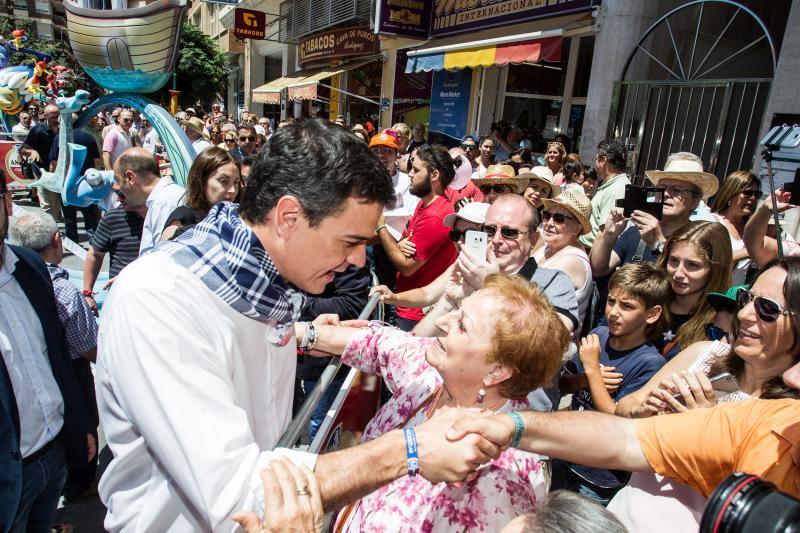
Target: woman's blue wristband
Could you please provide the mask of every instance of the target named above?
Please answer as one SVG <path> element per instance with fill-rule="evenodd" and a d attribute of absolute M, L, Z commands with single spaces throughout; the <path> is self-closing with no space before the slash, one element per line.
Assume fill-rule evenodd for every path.
<path fill-rule="evenodd" d="M 525 427 L 525 423 L 523 418 L 517 411 L 511 411 L 507 413 L 512 419 L 515 425 L 515 429 L 513 437 L 511 441 L 510 446 L 516 448 L 520 443 L 522 439 L 524 433 Z"/>
<path fill-rule="evenodd" d="M 415 431 L 413 427 L 404 428 L 404 435 L 406 447 L 406 454 L 409 477 L 414 478 L 419 471 L 419 462 Z"/>

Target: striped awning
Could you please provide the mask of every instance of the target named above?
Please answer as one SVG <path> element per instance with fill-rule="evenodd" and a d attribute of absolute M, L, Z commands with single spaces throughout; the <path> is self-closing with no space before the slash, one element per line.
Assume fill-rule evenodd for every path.
<path fill-rule="evenodd" d="M 287 89 L 288 100 L 302 100 L 313 99 L 317 97 L 317 83 L 354 69 L 360 68 L 376 59 L 371 59 L 348 63 L 335 67 L 300 71 L 290 76 L 279 78 L 257 88 L 252 91 L 252 101 L 258 103 L 271 103 L 276 104 L 280 103 L 280 94 L 283 89 Z"/>
<path fill-rule="evenodd" d="M 460 69 L 478 67 L 502 66 L 509 63 L 518 63 L 545 61 L 557 62 L 561 60 L 562 42 L 562 36 L 555 36 L 526 41 L 484 46 L 478 44 L 474 47 L 465 48 L 449 51 L 426 53 L 422 51 L 408 54 L 408 60 L 405 73 Z"/>

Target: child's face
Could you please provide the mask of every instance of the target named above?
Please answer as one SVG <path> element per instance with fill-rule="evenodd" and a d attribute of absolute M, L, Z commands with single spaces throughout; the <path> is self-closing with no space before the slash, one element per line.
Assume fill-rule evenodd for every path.
<path fill-rule="evenodd" d="M 633 297 L 626 290 L 615 288 L 609 292 L 605 310 L 605 315 L 611 336 L 620 337 L 633 333 L 639 330 L 643 332 L 647 325 L 655 323 L 660 315 L 660 311 L 657 307 L 648 309 L 642 301 Z"/>
<path fill-rule="evenodd" d="M 671 288 L 676 295 L 687 296 L 704 291 L 711 274 L 711 267 L 692 245 L 687 242 L 678 242 L 672 247 L 667 263 L 667 274 Z"/>

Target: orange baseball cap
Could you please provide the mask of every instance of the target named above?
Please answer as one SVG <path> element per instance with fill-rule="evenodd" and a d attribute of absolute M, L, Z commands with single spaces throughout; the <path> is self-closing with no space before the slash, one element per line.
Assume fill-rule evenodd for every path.
<path fill-rule="evenodd" d="M 377 146 L 387 146 L 397 150 L 397 143 L 394 137 L 386 133 L 381 133 L 372 137 L 369 143 L 369 148 Z"/>

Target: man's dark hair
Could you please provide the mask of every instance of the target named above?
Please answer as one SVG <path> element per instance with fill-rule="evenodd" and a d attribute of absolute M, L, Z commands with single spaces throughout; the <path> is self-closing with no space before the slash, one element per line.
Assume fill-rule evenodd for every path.
<path fill-rule="evenodd" d="M 606 139 L 599 143 L 597 147 L 597 152 L 598 156 L 605 157 L 612 168 L 619 171 L 623 170 L 626 165 L 626 150 L 624 144 L 620 141 L 616 139 Z"/>
<path fill-rule="evenodd" d="M 237 138 L 238 136 L 238 132 L 239 132 L 244 129 L 244 130 L 248 130 L 249 134 L 253 137 L 257 137 L 257 132 L 254 126 L 247 124 L 243 123 L 237 126 Z"/>
<path fill-rule="evenodd" d="M 0 194 L 7 192 L 6 175 L 3 169 L 0 169 Z"/>
<path fill-rule="evenodd" d="M 348 198 L 354 197 L 387 206 L 393 205 L 395 195 L 390 176 L 379 160 L 371 153 L 366 145 L 346 129 L 322 119 L 304 119 L 283 126 L 274 133 L 258 155 L 251 169 L 240 208 L 241 217 L 252 223 L 260 223 L 281 197 L 289 195 L 297 198 L 311 227 L 318 225 L 326 218 L 341 213 Z"/>
<path fill-rule="evenodd" d="M 427 169 L 430 171 L 438 170 L 440 175 L 440 180 L 443 187 L 447 187 L 454 178 L 455 174 L 454 162 L 446 148 L 442 145 L 435 144 L 423 147 L 417 149 L 415 157 L 421 160 Z"/>
<path fill-rule="evenodd" d="M 132 152 L 125 152 L 118 158 L 117 163 L 122 174 L 129 169 L 133 171 L 138 176 L 148 174 L 160 177 L 160 171 L 157 163 L 155 159 L 152 155 L 146 155 L 137 151 Z"/>

